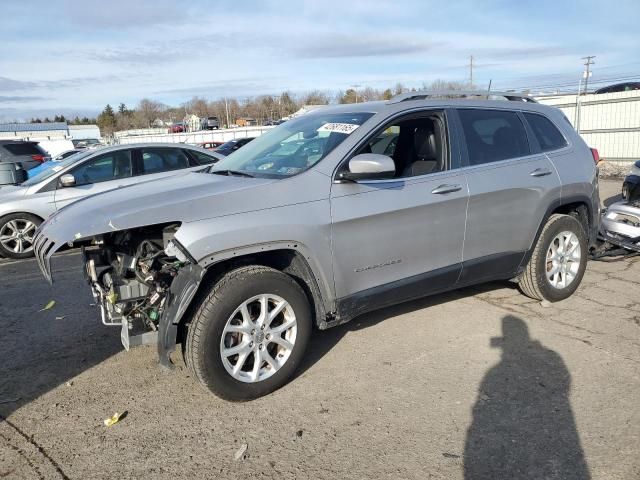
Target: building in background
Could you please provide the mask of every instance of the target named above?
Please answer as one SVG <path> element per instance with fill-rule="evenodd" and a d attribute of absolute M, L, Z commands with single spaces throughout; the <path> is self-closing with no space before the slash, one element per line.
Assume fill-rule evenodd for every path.
<path fill-rule="evenodd" d="M 96 125 L 69 125 L 69 133 L 72 140 L 76 140 L 101 139 L 100 128 Z"/>
<path fill-rule="evenodd" d="M 47 123 L 12 123 L 0 124 L 0 139 L 41 141 L 46 140 L 67 139 L 70 137 L 69 126 L 63 122 L 51 122 Z"/>

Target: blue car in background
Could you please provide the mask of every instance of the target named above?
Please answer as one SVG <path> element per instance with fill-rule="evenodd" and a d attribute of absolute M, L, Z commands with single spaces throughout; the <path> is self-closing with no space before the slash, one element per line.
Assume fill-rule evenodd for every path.
<path fill-rule="evenodd" d="M 34 177 L 42 172 L 54 167 L 60 163 L 63 160 L 77 154 L 81 152 L 85 152 L 85 149 L 74 149 L 62 153 L 52 158 L 52 160 L 43 163 L 27 171 L 27 178 L 31 178 Z"/>

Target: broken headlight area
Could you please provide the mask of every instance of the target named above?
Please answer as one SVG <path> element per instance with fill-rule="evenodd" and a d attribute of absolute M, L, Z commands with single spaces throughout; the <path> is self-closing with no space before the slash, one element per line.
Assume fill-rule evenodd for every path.
<path fill-rule="evenodd" d="M 101 310 L 102 322 L 106 325 L 121 326 L 121 338 L 126 349 L 133 345 L 154 342 L 160 318 L 165 310 L 170 287 L 179 270 L 193 260 L 187 252 L 173 237 L 180 224 L 170 224 L 136 229 L 106 234 L 93 240 L 91 245 L 83 249 L 85 260 L 85 271 L 97 303 Z"/>

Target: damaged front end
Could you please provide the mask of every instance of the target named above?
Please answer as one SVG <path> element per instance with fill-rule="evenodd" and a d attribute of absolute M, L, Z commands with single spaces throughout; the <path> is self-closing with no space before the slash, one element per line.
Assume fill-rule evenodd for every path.
<path fill-rule="evenodd" d="M 592 254 L 592 259 L 598 259 L 604 257 L 622 256 L 632 254 L 640 254 L 640 200 L 625 202 L 618 202 L 611 205 L 603 212 L 601 222 L 599 236 L 601 243 Z"/>
<path fill-rule="evenodd" d="M 120 327 L 122 343 L 126 350 L 135 345 L 157 343 L 161 365 L 170 366 L 169 356 L 175 347 L 178 323 L 196 291 L 203 273 L 202 269 L 174 237 L 180 223 L 170 223 L 107 233 L 83 240 L 83 251 L 85 275 L 91 287 L 93 295 L 100 310 L 103 325 Z M 51 280 L 50 256 L 58 248 L 40 237 L 34 240 L 38 247 L 35 252 L 38 262 L 46 277 Z"/>

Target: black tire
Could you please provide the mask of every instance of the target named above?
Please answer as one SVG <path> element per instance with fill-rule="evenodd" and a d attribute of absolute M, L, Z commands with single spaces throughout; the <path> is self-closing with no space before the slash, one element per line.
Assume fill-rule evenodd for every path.
<path fill-rule="evenodd" d="M 219 279 L 203 297 L 187 329 L 187 333 L 183 348 L 185 362 L 196 378 L 204 387 L 223 399 L 234 401 L 246 401 L 266 395 L 283 386 L 290 378 L 302 360 L 312 329 L 312 317 L 308 299 L 300 286 L 290 276 L 271 268 L 260 266 L 247 266 L 230 271 Z M 228 320 L 235 310 L 248 299 L 260 294 L 275 294 L 286 300 L 293 309 L 296 318 L 297 332 L 295 342 L 290 355 L 284 364 L 269 378 L 253 383 L 246 383 L 231 376 L 223 366 L 220 350 L 221 337 Z"/>
<path fill-rule="evenodd" d="M 581 223 L 575 218 L 569 215 L 554 214 L 549 218 L 540 235 L 530 259 L 524 271 L 519 278 L 519 287 L 526 296 L 538 300 L 546 300 L 552 302 L 564 300 L 573 294 L 579 286 L 586 268 L 588 253 L 588 245 L 587 236 Z M 555 288 L 547 278 L 547 253 L 557 235 L 565 231 L 573 232 L 578 239 L 581 251 L 581 255 L 578 270 L 574 279 L 565 288 Z"/>
<path fill-rule="evenodd" d="M 9 222 L 18 222 L 18 225 L 22 225 L 25 222 L 32 222 L 37 228 L 43 220 L 33 215 L 25 213 L 16 213 L 14 214 L 10 214 L 0 218 L 0 234 L 1 234 Z M 9 248 L 0 241 L 0 256 L 13 259 L 23 259 L 33 257 L 34 255 L 32 248 L 28 251 L 18 253 Z M 34 231 L 30 231 L 31 237 L 33 236 Z"/>

